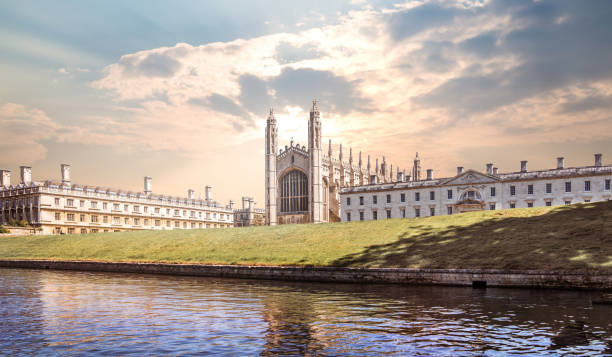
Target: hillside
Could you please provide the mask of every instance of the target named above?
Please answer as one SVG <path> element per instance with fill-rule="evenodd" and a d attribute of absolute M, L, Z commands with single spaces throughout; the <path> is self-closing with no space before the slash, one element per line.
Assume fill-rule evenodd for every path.
<path fill-rule="evenodd" d="M 559 269 L 566 270 L 586 268 L 612 270 L 612 201 L 564 206 L 488 211 L 415 219 L 397 219 L 363 222 L 202 230 L 148 231 L 55 236 L 0 237 L 0 259 L 44 259 L 231 264 L 258 265 L 304 265 L 327 266 L 441 268 Z"/>

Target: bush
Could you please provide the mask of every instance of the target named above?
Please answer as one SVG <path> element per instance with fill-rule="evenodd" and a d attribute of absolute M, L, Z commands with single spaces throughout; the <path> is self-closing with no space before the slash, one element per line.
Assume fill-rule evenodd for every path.
<path fill-rule="evenodd" d="M 0 225 L 0 234 L 3 233 L 10 233 L 10 231 L 6 228 L 5 227 Z"/>
<path fill-rule="evenodd" d="M 26 221 L 22 219 L 23 220 L 18 221 L 17 224 L 20 227 L 27 227 L 28 225 L 27 221 Z"/>

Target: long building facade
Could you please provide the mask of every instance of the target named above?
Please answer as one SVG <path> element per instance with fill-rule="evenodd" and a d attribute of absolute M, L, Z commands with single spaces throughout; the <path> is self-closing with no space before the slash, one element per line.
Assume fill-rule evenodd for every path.
<path fill-rule="evenodd" d="M 342 221 L 360 221 L 393 218 L 409 218 L 444 215 L 472 211 L 547 206 L 608 200 L 612 198 L 611 182 L 612 178 L 612 165 L 602 165 L 602 154 L 595 154 L 594 165 L 564 168 L 564 158 L 557 158 L 556 168 L 533 171 L 527 170 L 527 161 L 521 161 L 520 172 L 501 173 L 491 164 L 487 164 L 484 172 L 457 167 L 457 174 L 453 177 L 434 179 L 432 170 L 427 170 L 427 177 L 422 180 L 414 177 L 414 173 L 420 174 L 420 160 L 417 153 L 413 166 L 413 180 L 399 172 L 394 183 L 377 183 L 374 177 L 371 184 L 344 188 L 340 191 L 341 201 Z"/>
<path fill-rule="evenodd" d="M 389 167 L 384 157 L 381 164 L 377 158 L 375 165 L 371 162 L 369 154 L 365 164 L 360 151 L 356 161 L 350 148 L 348 158 L 344 157 L 341 144 L 337 158 L 333 156 L 331 139 L 325 155 L 322 145 L 322 124 L 316 99 L 313 103 L 308 122 L 308 147 L 294 144 L 293 140 L 283 148 L 278 149 L 278 128 L 276 119 L 271 109 L 267 119 L 265 137 L 265 204 L 266 224 L 315 223 L 340 221 L 340 190 L 345 187 L 367 185 L 373 177 L 379 182 L 393 182 L 393 165 Z"/>
<path fill-rule="evenodd" d="M 189 189 L 187 197 L 177 197 L 152 193 L 152 179 L 148 176 L 144 178 L 144 190 L 139 192 L 73 184 L 70 178 L 70 165 L 61 164 L 62 181 L 32 181 L 32 168 L 24 166 L 20 167 L 21 181 L 15 185 L 11 184 L 10 170 L 0 170 L 0 223 L 4 225 L 23 220 L 43 234 L 65 234 L 146 230 L 201 229 L 232 227 L 234 218 L 232 201 L 229 206 L 223 206 L 212 199 L 212 186 L 205 186 L 205 199 L 196 199 L 194 190 Z"/>

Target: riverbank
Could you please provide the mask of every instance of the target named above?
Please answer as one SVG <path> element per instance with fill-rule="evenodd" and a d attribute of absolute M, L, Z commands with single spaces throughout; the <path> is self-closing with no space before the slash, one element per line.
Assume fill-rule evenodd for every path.
<path fill-rule="evenodd" d="M 330 267 L 439 269 L 484 269 L 558 271 L 612 271 L 612 201 L 564 206 L 474 212 L 461 214 L 413 219 L 394 219 L 375 221 L 309 225 L 293 225 L 202 230 L 150 231 L 53 236 L 0 237 L 0 259 L 27 259 L 154 263 L 175 263 L 219 265 L 307 266 Z"/>
<path fill-rule="evenodd" d="M 417 269 L 395 268 L 353 268 L 331 267 L 294 267 L 185 264 L 127 263 L 72 261 L 31 260 L 0 260 L 0 268 L 20 268 L 89 271 L 102 272 L 152 274 L 257 279 L 317 282 L 348 283 L 378 283 L 424 285 L 471 286 L 478 288 L 489 287 L 554 288 L 600 290 L 612 290 L 612 271 L 605 272 L 597 271 L 534 271 L 479 269 Z"/>

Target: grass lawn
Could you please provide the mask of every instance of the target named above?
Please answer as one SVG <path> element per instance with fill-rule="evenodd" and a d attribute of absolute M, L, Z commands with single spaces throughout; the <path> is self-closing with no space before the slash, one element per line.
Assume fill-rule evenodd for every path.
<path fill-rule="evenodd" d="M 83 235 L 0 237 L 0 259 L 49 259 L 74 260 L 271 265 L 299 265 L 377 267 L 445 268 L 547 269 L 568 270 L 588 268 L 602 270 L 612 270 L 612 201 L 564 206 L 488 211 L 414 219 L 393 219 L 364 222 L 198 230 L 149 231 L 87 234 Z"/>

